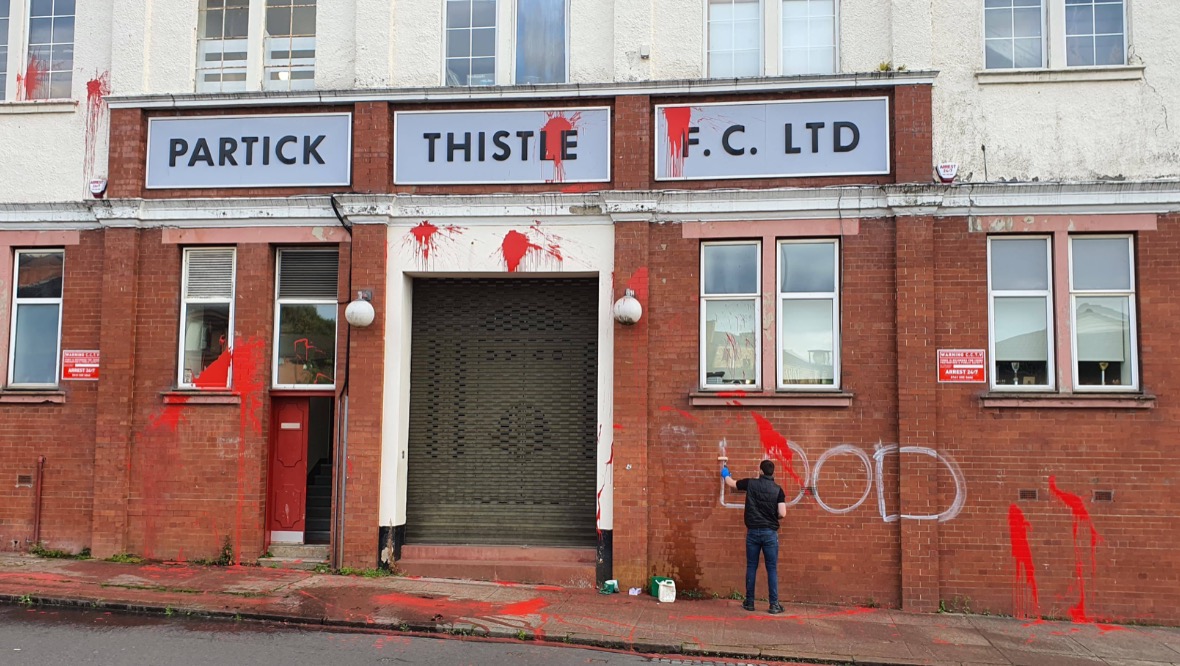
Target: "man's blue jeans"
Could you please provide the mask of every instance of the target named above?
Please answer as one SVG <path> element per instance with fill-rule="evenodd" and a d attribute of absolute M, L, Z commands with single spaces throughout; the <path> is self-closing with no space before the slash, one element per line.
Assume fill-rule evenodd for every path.
<path fill-rule="evenodd" d="M 769 603 L 773 606 L 779 602 L 778 593 L 777 566 L 779 544 L 777 531 L 769 529 L 749 529 L 747 533 L 746 546 L 747 559 L 746 578 L 746 601 L 752 603 L 754 599 L 756 577 L 760 553 L 764 557 L 768 577 Z"/>

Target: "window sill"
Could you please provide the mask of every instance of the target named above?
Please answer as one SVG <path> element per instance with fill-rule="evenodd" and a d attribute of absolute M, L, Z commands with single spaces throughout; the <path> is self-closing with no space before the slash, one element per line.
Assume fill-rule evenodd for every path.
<path fill-rule="evenodd" d="M 210 405 L 241 404 L 241 395 L 228 390 L 218 390 L 214 391 L 206 390 L 174 390 L 162 393 L 164 404 L 176 405 L 183 404 L 203 404 Z"/>
<path fill-rule="evenodd" d="M 1020 394 L 996 392 L 990 392 L 982 395 L 980 399 L 982 406 L 988 408 L 1038 408 L 1053 409 L 1057 408 L 1074 409 L 1153 409 L 1157 406 L 1155 396 L 1143 394 L 1082 394 L 1040 393 Z"/>
<path fill-rule="evenodd" d="M 0 115 L 9 114 L 65 113 L 72 113 L 77 109 L 78 103 L 73 100 L 33 100 L 29 101 L 8 101 L 0 102 Z"/>
<path fill-rule="evenodd" d="M 66 395 L 64 391 L 57 389 L 6 389 L 0 391 L 0 404 L 64 404 L 66 400 Z"/>
<path fill-rule="evenodd" d="M 689 394 L 690 404 L 695 407 L 716 407 L 720 406 L 743 407 L 812 407 L 845 408 L 851 405 L 854 394 L 842 391 L 824 392 L 766 392 L 762 391 L 748 392 L 734 389 L 734 391 L 696 392 Z"/>
<path fill-rule="evenodd" d="M 1121 66 L 1083 67 L 1044 69 L 1002 70 L 987 70 L 977 71 L 975 75 L 977 81 L 980 85 L 1003 84 L 1058 83 L 1104 81 L 1119 81 L 1142 80 L 1145 67 L 1141 65 L 1125 65 Z"/>

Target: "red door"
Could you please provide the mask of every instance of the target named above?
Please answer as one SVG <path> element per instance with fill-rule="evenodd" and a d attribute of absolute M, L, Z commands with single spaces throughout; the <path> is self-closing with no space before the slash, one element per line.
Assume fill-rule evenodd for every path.
<path fill-rule="evenodd" d="M 309 401 L 301 398 L 289 399 L 275 398 L 273 404 L 274 421 L 272 427 L 273 446 L 271 465 L 271 491 L 268 529 L 272 532 L 272 541 L 302 541 L 302 534 L 305 529 L 305 514 L 307 483 L 307 458 Z"/>

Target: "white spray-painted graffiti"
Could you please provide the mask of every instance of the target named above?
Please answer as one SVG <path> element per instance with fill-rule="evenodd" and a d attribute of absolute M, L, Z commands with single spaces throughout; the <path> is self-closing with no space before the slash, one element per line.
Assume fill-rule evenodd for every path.
<path fill-rule="evenodd" d="M 787 440 L 787 446 L 804 468 L 801 478 L 808 483 L 806 488 L 800 488 L 796 496 L 787 502 L 788 506 L 796 505 L 810 494 L 819 507 L 831 514 L 847 514 L 860 507 L 870 496 L 873 486 L 876 485 L 878 510 L 883 522 L 894 522 L 902 518 L 909 520 L 935 520 L 942 522 L 952 520 L 960 513 L 966 501 L 966 484 L 964 475 L 955 461 L 948 455 L 927 447 L 877 443 L 871 458 L 863 449 L 851 444 L 843 444 L 830 448 L 820 455 L 813 470 L 803 449 L 793 441 Z M 955 483 L 955 497 L 948 509 L 936 514 L 892 514 L 887 511 L 883 478 L 885 457 L 891 454 L 913 454 L 929 456 L 939 461 L 947 468 Z M 856 501 L 844 507 L 833 507 L 823 500 L 819 490 L 820 473 L 825 463 L 834 456 L 851 455 L 859 460 L 864 467 L 865 481 L 864 491 Z M 745 504 L 726 501 L 726 486 L 723 479 L 720 484 L 720 504 L 726 508 L 743 508 Z M 724 438 L 718 443 L 722 458 L 727 458 L 727 443 Z M 769 459 L 766 454 L 761 459 Z"/>

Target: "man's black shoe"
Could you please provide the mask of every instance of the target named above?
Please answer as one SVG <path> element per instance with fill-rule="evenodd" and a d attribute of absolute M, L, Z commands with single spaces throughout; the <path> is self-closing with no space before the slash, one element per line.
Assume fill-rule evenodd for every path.
<path fill-rule="evenodd" d="M 768 612 L 772 615 L 784 613 L 784 608 L 778 603 L 770 605 Z"/>
<path fill-rule="evenodd" d="M 755 611 L 755 606 L 753 600 L 747 600 L 742 603 L 742 608 L 747 611 Z"/>

